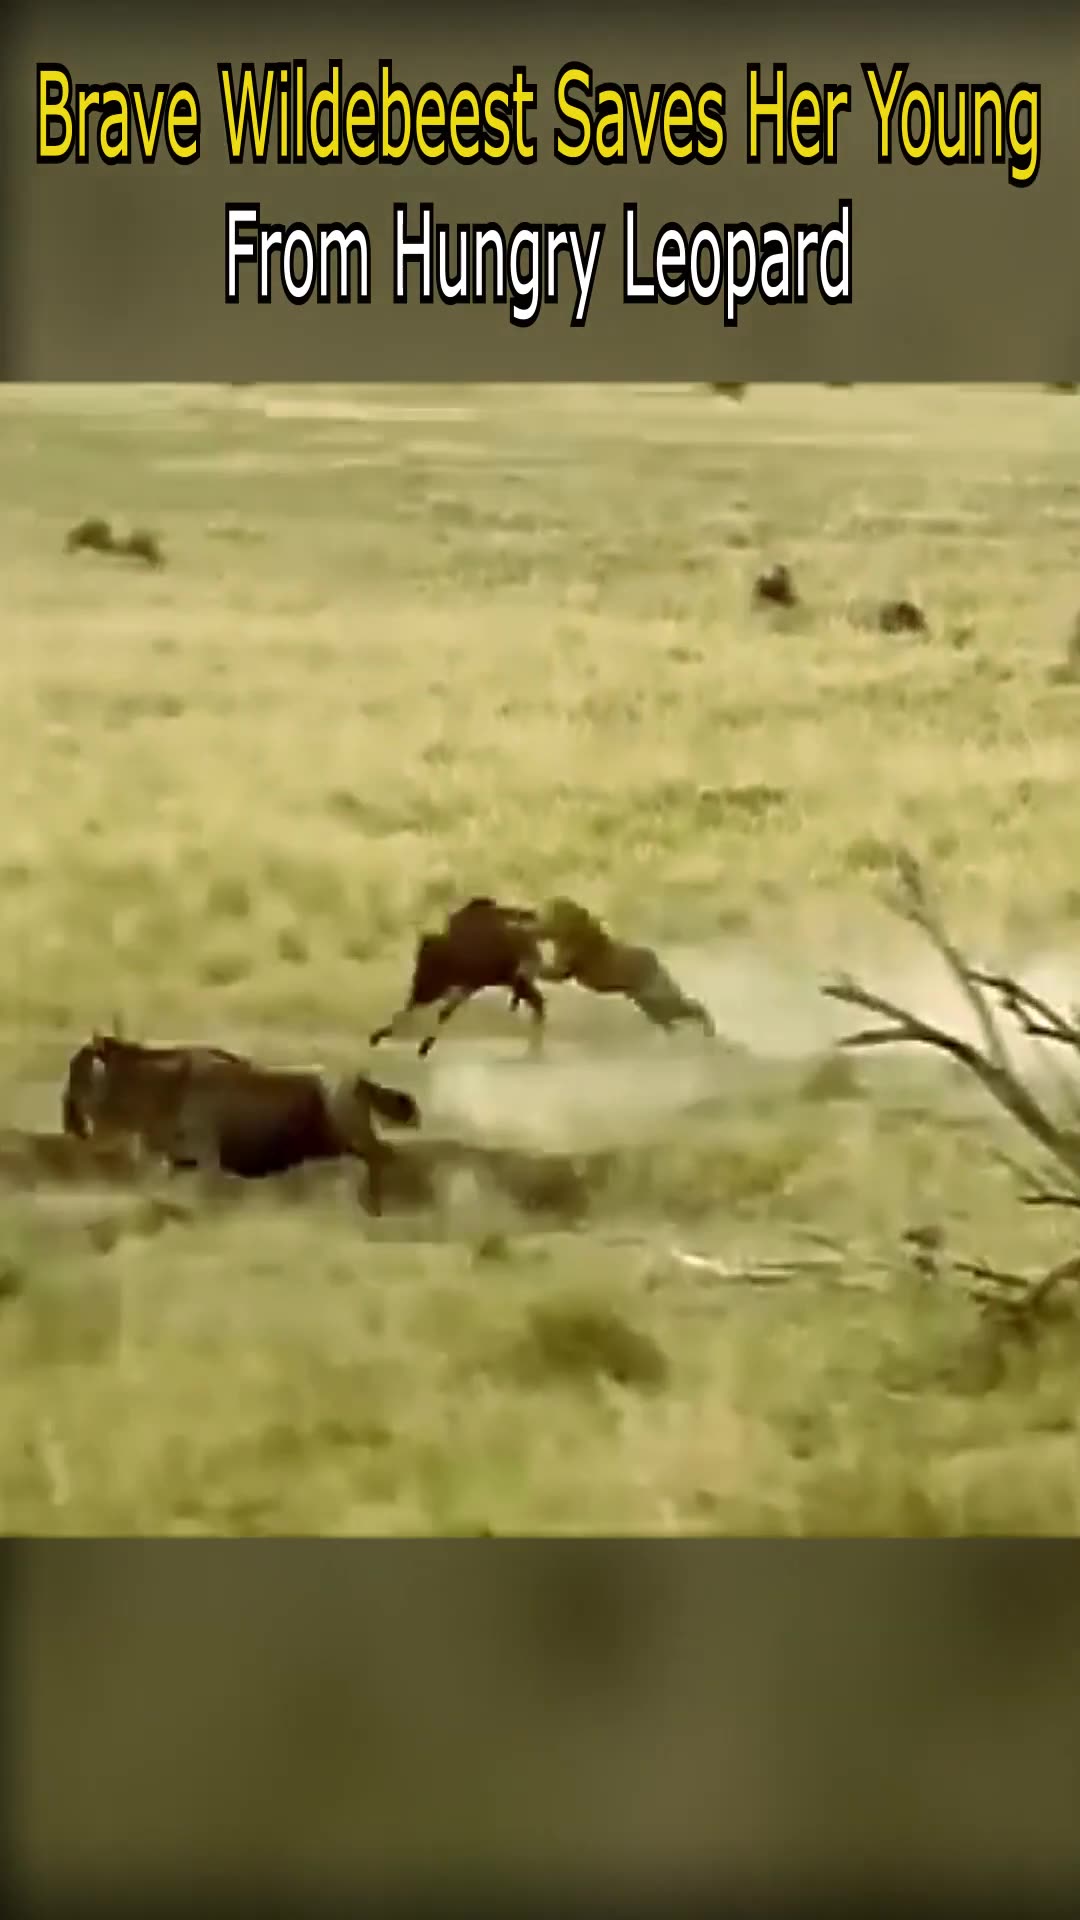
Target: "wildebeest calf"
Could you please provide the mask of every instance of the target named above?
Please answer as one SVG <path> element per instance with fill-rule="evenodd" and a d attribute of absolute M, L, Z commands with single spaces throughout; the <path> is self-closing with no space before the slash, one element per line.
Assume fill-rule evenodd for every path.
<path fill-rule="evenodd" d="M 372 1113 L 400 1126 L 417 1127 L 420 1111 L 410 1094 L 382 1086 L 361 1073 L 331 1087 L 318 1072 L 264 1067 L 240 1056 L 209 1048 L 146 1048 L 114 1036 L 97 1036 L 71 1060 L 63 1104 L 65 1129 L 83 1135 L 130 1133 L 174 1168 L 218 1170 L 246 1179 L 263 1179 L 308 1162 L 353 1157 L 367 1164 L 369 1211 L 382 1212 L 382 1168 L 392 1152 L 374 1131 Z"/>
<path fill-rule="evenodd" d="M 390 1036 L 416 1009 L 439 1006 L 436 1028 L 423 1039 L 418 1050 L 422 1058 L 432 1049 L 440 1029 L 457 1009 L 482 990 L 503 987 L 511 992 L 511 1011 L 524 1002 L 533 1013 L 533 1042 L 539 1044 L 545 1017 L 545 1002 L 534 981 L 542 968 L 542 955 L 536 932 L 536 915 L 532 910 L 504 905 L 487 896 L 478 896 L 449 915 L 442 931 L 422 935 L 417 945 L 409 998 L 391 1020 L 369 1036 L 372 1047 Z"/>
<path fill-rule="evenodd" d="M 541 977 L 549 981 L 574 981 L 596 994 L 619 994 L 629 999 L 653 1024 L 669 1029 L 683 1022 L 698 1023 L 709 1038 L 715 1035 L 714 1023 L 702 1003 L 684 993 L 651 948 L 615 940 L 596 917 L 577 903 L 563 896 L 550 901 L 537 919 L 539 936 L 553 947 L 553 959 L 543 967 Z"/>

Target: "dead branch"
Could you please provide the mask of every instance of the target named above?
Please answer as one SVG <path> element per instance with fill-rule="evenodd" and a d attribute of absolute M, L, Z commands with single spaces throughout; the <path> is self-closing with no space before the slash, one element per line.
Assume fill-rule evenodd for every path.
<path fill-rule="evenodd" d="M 1080 1140 L 1058 1126 L 1012 1069 L 992 1062 L 972 1044 L 923 1019 L 879 995 L 868 992 L 852 980 L 840 979 L 825 986 L 823 994 L 839 1003 L 876 1013 L 890 1024 L 881 1028 L 861 1030 L 843 1038 L 839 1044 L 844 1049 L 861 1050 L 885 1045 L 918 1044 L 945 1054 L 963 1065 L 993 1097 L 1070 1175 L 1080 1181 Z"/>
<path fill-rule="evenodd" d="M 977 1023 L 987 1056 L 1000 1071 L 1009 1073 L 1010 1064 L 1004 1040 L 971 968 L 949 938 L 941 916 L 932 904 L 919 864 L 908 850 L 899 848 L 896 855 L 899 881 L 899 911 L 924 932 L 959 988 Z"/>
<path fill-rule="evenodd" d="M 1021 1029 L 1028 1036 L 1055 1042 L 1080 1050 L 1080 1028 L 1075 1019 L 1067 1018 L 1043 999 L 1008 975 L 1002 973 L 972 969 L 971 976 L 974 983 L 997 995 L 1004 1010 L 1014 1018 Z"/>
<path fill-rule="evenodd" d="M 936 910 L 931 905 L 916 861 L 902 849 L 897 856 L 900 884 L 898 910 L 928 937 L 972 1011 L 983 1043 L 980 1048 L 844 976 L 822 988 L 827 998 L 877 1016 L 885 1025 L 857 1030 L 840 1041 L 841 1049 L 862 1050 L 886 1045 L 915 1044 L 934 1050 L 958 1062 L 1076 1183 L 1080 1184 L 1080 1134 L 1057 1123 L 1013 1067 L 1003 1038 L 986 998 L 985 976 L 969 966 L 950 939 Z M 1017 988 L 1010 1011 L 1023 1004 L 1025 990 Z M 1043 1011 L 1064 1030 L 1068 1025 L 1048 1007 Z M 994 976 L 998 992 L 1005 976 Z"/>
<path fill-rule="evenodd" d="M 844 976 L 823 987 L 826 997 L 875 1016 L 880 1024 L 859 1029 L 840 1040 L 840 1047 L 852 1050 L 899 1044 L 921 1045 L 953 1059 L 970 1074 L 1068 1176 L 1067 1190 L 1055 1188 L 1001 1154 L 995 1156 L 1032 1183 L 1022 1197 L 1026 1205 L 1080 1209 L 1080 1131 L 1056 1121 L 1015 1069 L 987 997 L 991 995 L 1023 1035 L 1080 1053 L 1080 1012 L 1070 1018 L 1006 974 L 970 967 L 948 936 L 940 917 L 930 904 L 919 868 L 910 854 L 901 850 L 897 857 L 900 886 L 898 910 L 927 936 L 974 1015 L 982 1045 L 965 1040 Z M 1002 1327 L 1029 1335 L 1068 1283 L 1080 1282 L 1080 1254 L 1073 1254 L 1036 1278 L 997 1269 L 985 1261 L 951 1263 L 955 1271 L 967 1277 L 969 1297 Z M 936 1268 L 938 1247 L 904 1236 L 928 1272 Z M 1066 1081 L 1065 1092 L 1072 1119 L 1080 1113 L 1076 1086 Z"/>
<path fill-rule="evenodd" d="M 1044 1048 L 1052 1049 L 1043 1055 L 1053 1074 L 1058 1093 L 1076 1123 L 1080 1123 L 1080 1087 L 1075 1076 L 1062 1065 L 1060 1048 L 1080 1050 L 1080 1026 L 1075 1015 L 1069 1019 L 1010 975 L 973 970 L 972 976 L 976 983 L 997 995 L 1003 1008 L 1016 1022 L 1021 1032 Z"/>
<path fill-rule="evenodd" d="M 669 1256 L 677 1265 L 708 1277 L 727 1282 L 760 1285 L 782 1284 L 815 1273 L 827 1273 L 835 1270 L 837 1262 L 832 1258 L 799 1256 L 786 1260 L 764 1260 L 733 1265 L 719 1257 L 708 1257 L 672 1246 L 668 1250 Z"/>
<path fill-rule="evenodd" d="M 1080 1255 L 1073 1255 L 1052 1267 L 1036 1279 L 998 1269 L 984 1262 L 957 1262 L 957 1270 L 969 1276 L 977 1283 L 968 1290 L 976 1304 L 987 1309 L 999 1320 L 1021 1331 L 1030 1331 L 1036 1322 L 1045 1315 L 1063 1286 L 1070 1282 L 1080 1281 Z"/>

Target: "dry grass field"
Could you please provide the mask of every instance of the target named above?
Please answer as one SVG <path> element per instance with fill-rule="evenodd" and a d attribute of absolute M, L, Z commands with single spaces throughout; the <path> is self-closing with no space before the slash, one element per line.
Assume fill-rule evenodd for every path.
<path fill-rule="evenodd" d="M 0 1138 L 0 1523 L 7 1533 L 1074 1533 L 1080 1524 L 1079 1329 L 1066 1321 L 1029 1346 L 993 1336 L 962 1285 L 919 1279 L 903 1251 L 906 1229 L 935 1222 L 959 1255 L 1036 1268 L 1066 1243 L 1068 1218 L 1025 1208 L 995 1150 L 1016 1145 L 977 1088 L 917 1054 L 858 1058 L 848 1079 L 820 1071 L 844 1019 L 819 986 L 840 965 L 951 1021 L 961 1017 L 923 944 L 880 904 L 886 846 L 901 835 L 923 859 L 964 943 L 1080 998 L 1080 885 L 1075 822 L 1080 690 L 1057 672 L 1080 595 L 1080 405 L 1039 391 L 752 389 L 741 406 L 697 390 L 247 389 L 4 390 L 0 449 L 4 575 L 1 1124 L 54 1128 L 66 1056 L 115 1010 L 141 1038 L 213 1040 L 283 1062 L 364 1068 L 416 1092 L 425 1116 L 396 1204 L 374 1221 L 359 1208 L 352 1172 L 209 1196 L 182 1177 L 95 1189 L 28 1175 Z M 418 929 L 476 890 L 528 901 L 573 892 L 628 937 L 649 941 L 717 1019 L 721 1042 L 652 1032 L 630 1007 L 554 986 L 545 1058 L 527 1059 L 527 1019 L 494 994 L 457 1017 L 424 1063 L 408 1039 L 368 1054 L 367 1033 L 401 1001 Z M 67 528 L 90 512 L 159 534 L 166 567 L 62 549 Z M 788 614 L 751 609 L 753 576 L 778 559 L 790 564 L 805 604 Z M 928 635 L 882 635 L 873 609 L 900 594 L 926 609 Z M 405 1177 L 423 1154 L 437 1163 L 422 1204 Z"/>

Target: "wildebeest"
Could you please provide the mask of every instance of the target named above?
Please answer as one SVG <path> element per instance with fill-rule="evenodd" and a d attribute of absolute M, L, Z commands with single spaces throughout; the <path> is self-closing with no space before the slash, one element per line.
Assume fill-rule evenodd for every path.
<path fill-rule="evenodd" d="M 364 1161 L 368 1170 L 369 1211 L 381 1213 L 381 1173 L 392 1151 L 374 1130 L 373 1113 L 398 1126 L 419 1126 L 420 1112 L 412 1096 L 357 1074 L 332 1087 L 315 1071 L 269 1068 L 217 1048 L 149 1048 L 119 1037 L 97 1035 L 71 1059 L 63 1101 L 64 1128 L 83 1137 L 128 1133 L 176 1169 L 213 1169 L 245 1179 L 263 1179 L 309 1162 L 350 1157 Z"/>
<path fill-rule="evenodd" d="M 511 993 L 511 1011 L 524 1002 L 533 1013 L 533 1042 L 538 1045 L 545 1017 L 545 1001 L 534 983 L 542 968 L 542 953 L 537 936 L 535 911 L 501 904 L 489 896 L 477 896 L 449 915 L 441 932 L 425 932 L 417 943 L 409 998 L 389 1022 L 369 1036 L 372 1047 L 391 1036 L 416 1009 L 439 1006 L 436 1025 L 420 1044 L 418 1051 L 423 1058 L 434 1044 L 439 1030 L 455 1011 L 476 994 L 490 988 L 505 988 Z"/>
<path fill-rule="evenodd" d="M 905 633 L 926 633 L 928 626 L 925 614 L 917 604 L 905 598 L 884 602 L 879 610 L 878 621 L 881 632 L 888 635 L 897 635 Z"/>
<path fill-rule="evenodd" d="M 753 588 L 753 604 L 758 607 L 776 606 L 790 610 L 799 604 L 798 597 L 790 570 L 784 563 L 778 563 L 768 572 L 757 576 Z"/>
<path fill-rule="evenodd" d="M 545 981 L 574 981 L 593 993 L 624 995 L 654 1024 L 667 1030 L 683 1022 L 696 1022 L 710 1038 L 715 1036 L 715 1026 L 702 1003 L 684 994 L 651 948 L 615 940 L 598 919 L 578 903 L 562 895 L 550 901 L 537 918 L 538 936 L 553 947 L 553 959 L 542 967 L 541 976 Z"/>
<path fill-rule="evenodd" d="M 65 540 L 65 551 L 69 553 L 85 550 L 111 554 L 114 550 L 114 537 L 109 521 L 101 516 L 92 516 L 85 519 L 69 530 Z"/>
<path fill-rule="evenodd" d="M 72 553 L 84 550 L 141 560 L 156 568 L 164 566 L 164 558 L 158 537 L 148 529 L 134 528 L 127 536 L 117 537 L 107 518 L 93 516 L 85 519 L 70 530 L 65 539 L 65 552 Z"/>

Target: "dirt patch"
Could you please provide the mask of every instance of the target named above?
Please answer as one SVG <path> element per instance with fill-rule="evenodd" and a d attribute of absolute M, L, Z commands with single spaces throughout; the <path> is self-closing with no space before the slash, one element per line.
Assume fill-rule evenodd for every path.
<path fill-rule="evenodd" d="M 433 1067 L 428 1092 L 420 1094 L 425 1117 L 445 1131 L 477 1139 L 511 1142 L 522 1148 L 580 1150 L 587 1146 L 610 1146 L 662 1132 L 674 1119 L 704 1102 L 734 1092 L 724 1075 L 725 1058 L 703 1047 L 693 1053 L 664 1056 L 644 1051 L 606 1058 L 571 1052 L 541 1061 L 469 1052 L 468 1056 L 446 1057 Z"/>

